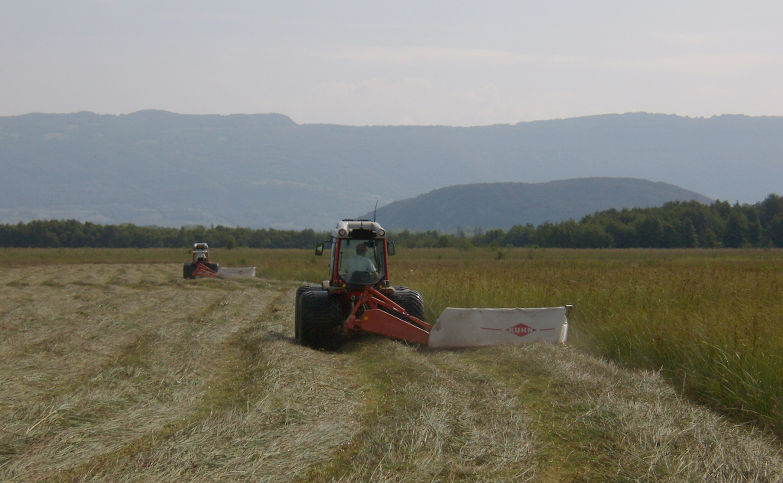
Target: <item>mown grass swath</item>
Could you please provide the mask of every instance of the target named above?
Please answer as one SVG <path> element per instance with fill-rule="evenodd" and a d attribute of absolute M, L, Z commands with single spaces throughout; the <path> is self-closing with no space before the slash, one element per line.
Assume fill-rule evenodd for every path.
<path fill-rule="evenodd" d="M 549 306 L 570 303 L 576 306 L 571 318 L 569 344 L 630 366 L 660 371 L 678 389 L 690 397 L 743 421 L 751 421 L 783 436 L 783 334 L 780 329 L 783 310 L 783 251 L 776 249 L 752 250 L 629 250 L 497 249 L 400 249 L 391 262 L 391 282 L 416 288 L 424 294 L 427 320 L 434 321 L 445 307 Z M 310 250 L 263 250 L 239 248 L 214 250 L 214 258 L 224 265 L 256 265 L 259 277 L 317 282 L 325 277 L 328 259 L 315 257 Z M 98 249 L 3 249 L 0 264 L 71 263 L 133 261 L 152 263 L 187 259 L 187 249 L 116 250 Z"/>
<path fill-rule="evenodd" d="M 57 480 L 181 480 L 430 481 L 434 480 L 569 481 L 780 481 L 783 474 L 782 440 L 684 401 L 677 390 L 780 435 L 780 384 L 774 384 L 781 368 L 775 314 L 780 313 L 781 251 L 401 250 L 392 261 L 392 281 L 423 291 L 431 320 L 446 306 L 529 306 L 574 303 L 569 346 L 534 344 L 438 352 L 372 335 L 349 341 L 336 352 L 312 350 L 294 343 L 294 293 L 301 280 L 318 281 L 325 276 L 328 260 L 302 250 L 214 250 L 221 265 L 257 265 L 257 280 L 182 280 L 181 263 L 188 259 L 187 249 L 175 250 L 0 250 L 0 377 L 3 401 L 0 413 L 0 479 L 16 481 Z M 647 370 L 631 370 L 588 353 L 601 354 Z"/>

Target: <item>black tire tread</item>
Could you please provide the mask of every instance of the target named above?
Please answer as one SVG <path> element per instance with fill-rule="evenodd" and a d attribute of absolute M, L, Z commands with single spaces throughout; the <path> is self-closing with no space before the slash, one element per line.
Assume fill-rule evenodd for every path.
<path fill-rule="evenodd" d="M 302 318 L 301 309 L 301 304 L 300 302 L 302 293 L 309 290 L 313 290 L 318 288 L 317 285 L 310 284 L 306 284 L 297 288 L 295 299 L 295 339 L 297 343 L 302 344 L 301 323 Z"/>
<path fill-rule="evenodd" d="M 424 306 L 423 299 L 420 293 L 414 290 L 401 286 L 395 287 L 394 286 L 395 292 L 388 297 L 394 302 L 403 307 L 408 314 L 421 320 L 424 321 Z"/>
<path fill-rule="evenodd" d="M 183 266 L 183 278 L 186 279 L 194 279 L 195 277 L 193 273 L 195 269 L 196 265 L 192 263 L 185 263 Z"/>
<path fill-rule="evenodd" d="M 299 328 L 297 340 L 303 345 L 318 349 L 334 350 L 342 343 L 342 315 L 338 299 L 330 298 L 326 290 L 317 287 L 309 290 L 303 290 L 298 298 L 299 316 Z"/>

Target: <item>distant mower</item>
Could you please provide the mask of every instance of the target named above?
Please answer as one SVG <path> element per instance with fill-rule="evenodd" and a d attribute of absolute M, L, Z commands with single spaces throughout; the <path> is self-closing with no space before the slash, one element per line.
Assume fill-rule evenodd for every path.
<path fill-rule="evenodd" d="M 211 261 L 210 256 L 209 247 L 207 243 L 203 242 L 196 242 L 191 251 L 192 259 L 191 263 L 185 263 L 183 266 L 183 277 L 186 279 L 192 279 L 198 277 L 216 277 L 219 269 L 219 264 Z"/>
<path fill-rule="evenodd" d="M 315 255 L 322 255 L 326 247 L 330 247 L 329 278 L 320 284 L 306 284 L 297 289 L 295 303 L 295 337 L 298 343 L 315 348 L 334 350 L 347 338 L 365 332 L 372 333 L 436 348 L 479 346 L 536 341 L 565 342 L 567 331 L 567 316 L 570 306 L 541 308 L 485 309 L 447 308 L 434 325 L 424 321 L 424 303 L 420 293 L 405 286 L 391 286 L 387 259 L 395 253 L 395 245 L 387 239 L 385 230 L 376 221 L 345 219 L 337 223 L 330 240 L 316 245 Z"/>
<path fill-rule="evenodd" d="M 204 242 L 196 242 L 191 250 L 192 262 L 183 264 L 183 276 L 186 280 L 201 277 L 240 278 L 251 278 L 255 277 L 255 267 L 220 267 L 219 264 L 210 260 L 210 253 L 208 244 Z"/>

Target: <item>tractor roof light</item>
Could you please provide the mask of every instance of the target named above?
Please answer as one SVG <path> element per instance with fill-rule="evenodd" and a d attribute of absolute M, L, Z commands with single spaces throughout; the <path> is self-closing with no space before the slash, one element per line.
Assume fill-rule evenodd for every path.
<path fill-rule="evenodd" d="M 341 220 L 337 225 L 332 233 L 336 238 L 351 238 L 364 239 L 383 238 L 387 232 L 376 222 L 368 220 Z"/>

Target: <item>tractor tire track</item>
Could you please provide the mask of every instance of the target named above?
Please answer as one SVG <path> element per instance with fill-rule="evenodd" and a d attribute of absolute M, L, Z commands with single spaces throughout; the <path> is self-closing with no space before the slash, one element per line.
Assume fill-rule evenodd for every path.
<path fill-rule="evenodd" d="M 345 362 L 334 364 L 333 354 L 308 350 L 293 343 L 293 292 L 290 284 L 271 286 L 272 298 L 264 310 L 253 317 L 251 313 L 212 355 L 210 387 L 198 405 L 179 421 L 145 435 L 127 447 L 111 454 L 107 454 L 57 477 L 102 478 L 132 473 L 137 479 L 287 480 L 304 473 L 313 463 L 329 458 L 331 449 L 349 441 L 352 434 L 353 416 L 347 401 L 355 398 L 355 383 Z"/>
<path fill-rule="evenodd" d="M 351 359 L 351 366 L 359 368 L 364 392 L 360 417 L 361 429 L 350 445 L 343 447 L 326 465 L 311 468 L 307 479 L 362 481 L 411 481 L 496 479 L 510 481 L 524 481 L 535 477 L 537 469 L 534 456 L 535 437 L 513 394 L 504 387 L 474 368 L 460 362 L 459 353 L 426 351 L 400 342 L 373 337 L 363 337 L 348 344 L 344 350 Z"/>

